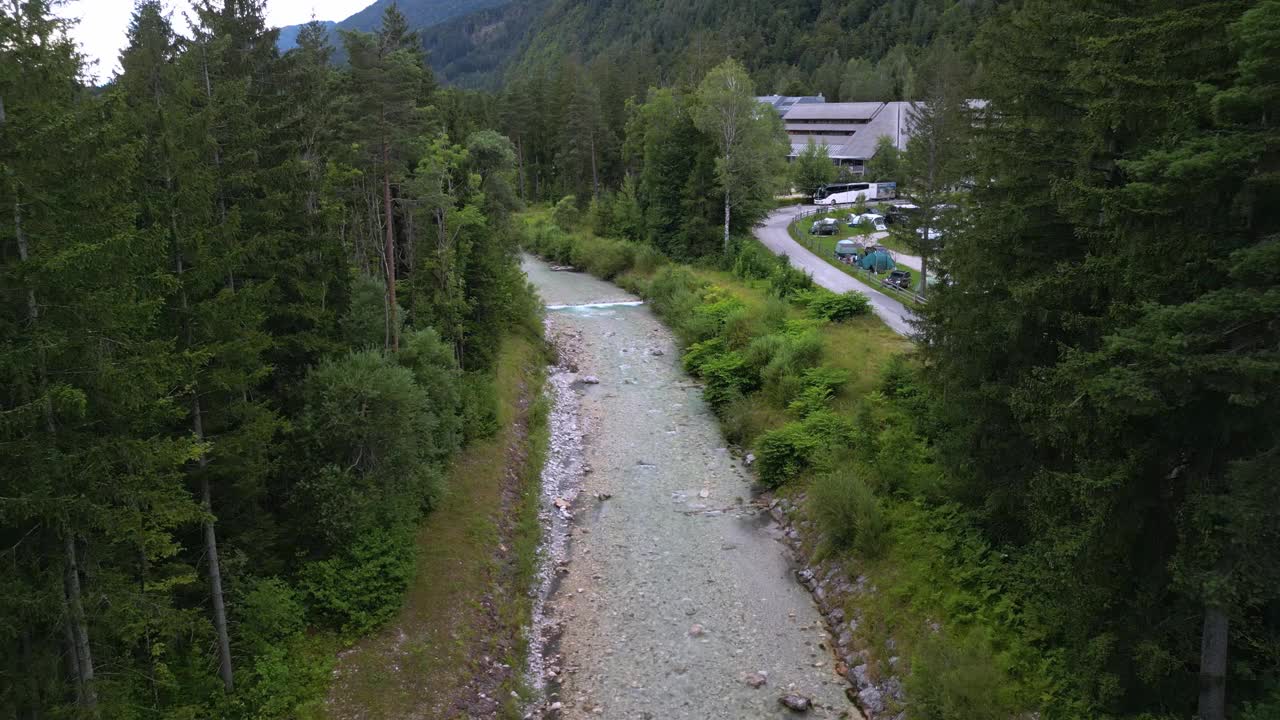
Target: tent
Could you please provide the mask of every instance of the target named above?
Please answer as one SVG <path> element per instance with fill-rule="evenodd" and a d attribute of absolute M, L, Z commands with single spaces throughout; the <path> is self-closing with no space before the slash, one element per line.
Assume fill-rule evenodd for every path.
<path fill-rule="evenodd" d="M 881 250 L 876 250 L 869 253 L 859 260 L 858 265 L 864 269 L 876 272 L 886 272 L 895 268 L 896 263 L 888 252 Z"/>
<path fill-rule="evenodd" d="M 859 245 L 852 240 L 841 240 L 836 243 L 834 252 L 836 256 L 841 258 L 858 254 L 860 249 Z"/>

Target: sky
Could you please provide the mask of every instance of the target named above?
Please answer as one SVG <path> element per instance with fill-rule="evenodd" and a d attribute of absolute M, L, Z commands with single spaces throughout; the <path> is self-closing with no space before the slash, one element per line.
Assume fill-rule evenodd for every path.
<path fill-rule="evenodd" d="M 55 12 L 60 16 L 80 19 L 72 34 L 90 61 L 97 61 L 96 65 L 88 71 L 100 81 L 108 79 L 118 70 L 118 55 L 126 40 L 126 32 L 135 0 L 69 0 Z M 372 4 L 373 0 L 266 0 L 266 14 L 268 25 L 279 26 L 304 23 L 311 19 L 339 21 Z M 189 0 L 163 0 L 165 7 L 173 12 L 174 27 L 184 31 L 186 26 L 181 16 L 190 8 Z"/>

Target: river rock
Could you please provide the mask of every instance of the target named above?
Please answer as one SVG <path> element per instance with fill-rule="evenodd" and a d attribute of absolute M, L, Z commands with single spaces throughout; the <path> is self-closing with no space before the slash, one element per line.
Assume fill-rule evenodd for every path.
<path fill-rule="evenodd" d="M 874 716 L 880 714 L 885 710 L 885 706 L 881 692 L 873 686 L 860 691 L 858 705 L 867 715 Z"/>
<path fill-rule="evenodd" d="M 837 640 L 837 646 L 841 649 L 846 649 L 851 646 L 853 639 L 852 634 L 846 630 L 840 634 Z"/>
<path fill-rule="evenodd" d="M 788 694 L 779 698 L 780 704 L 795 712 L 806 712 L 812 708 L 812 702 L 810 698 L 796 694 Z"/>
<path fill-rule="evenodd" d="M 897 676 L 889 678 L 881 687 L 882 692 L 897 701 L 901 702 L 905 699 L 905 694 L 902 682 Z"/>
<path fill-rule="evenodd" d="M 691 625 L 688 631 L 688 635 L 692 637 L 700 637 L 704 635 L 705 631 L 702 625 L 696 623 Z"/>
<path fill-rule="evenodd" d="M 839 625 L 844 621 L 845 615 L 844 610 L 840 608 L 834 608 L 828 616 L 828 618 L 833 625 Z"/>
<path fill-rule="evenodd" d="M 767 683 L 767 672 L 762 671 L 749 673 L 745 677 L 746 684 L 753 688 L 759 688 Z"/>
<path fill-rule="evenodd" d="M 595 385 L 600 383 L 599 379 L 593 375 L 587 375 L 580 380 L 585 384 L 591 385 Z"/>
<path fill-rule="evenodd" d="M 662 356 L 666 354 L 662 349 L 658 348 L 651 348 L 650 351 L 650 355 L 655 356 Z"/>
<path fill-rule="evenodd" d="M 812 589 L 814 581 L 814 576 L 812 571 L 808 569 L 802 569 L 795 572 L 798 581 L 807 588 Z"/>
<path fill-rule="evenodd" d="M 868 666 L 864 663 L 856 666 L 851 669 L 848 674 L 847 679 L 854 684 L 857 688 L 862 689 L 870 686 L 871 682 L 868 673 Z"/>
<path fill-rule="evenodd" d="M 744 460 L 744 464 L 749 467 L 755 463 L 756 457 L 753 453 L 747 453 Z"/>

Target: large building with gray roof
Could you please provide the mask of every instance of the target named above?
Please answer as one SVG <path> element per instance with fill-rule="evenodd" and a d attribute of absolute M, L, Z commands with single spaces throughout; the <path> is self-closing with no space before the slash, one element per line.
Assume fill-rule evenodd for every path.
<path fill-rule="evenodd" d="M 825 146 L 832 161 L 852 174 L 861 174 L 864 170 L 866 162 L 874 156 L 879 137 L 888 137 L 898 149 L 904 149 L 910 135 L 910 110 L 914 103 L 893 101 L 889 102 L 816 103 L 794 104 L 782 116 L 791 144 L 790 156 L 794 157 L 804 150 L 810 142 Z"/>

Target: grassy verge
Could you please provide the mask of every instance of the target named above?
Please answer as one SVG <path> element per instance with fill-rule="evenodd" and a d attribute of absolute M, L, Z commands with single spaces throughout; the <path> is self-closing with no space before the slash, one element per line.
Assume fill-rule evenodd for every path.
<path fill-rule="evenodd" d="M 531 604 L 525 592 L 536 570 L 538 480 L 546 443 L 546 405 L 539 400 L 545 360 L 541 348 L 531 340 L 509 336 L 504 342 L 496 369 L 499 431 L 494 437 L 474 442 L 461 452 L 449 471 L 446 496 L 421 525 L 416 538 L 416 572 L 399 615 L 382 631 L 342 653 L 327 715 L 331 718 L 465 717 L 453 704 L 476 677 L 494 672 L 493 660 L 502 660 L 512 671 L 500 675 L 504 717 L 518 716 L 511 691 L 518 691 L 526 646 L 521 630 L 528 620 Z"/>
<path fill-rule="evenodd" d="M 684 366 L 703 382 L 705 394 L 729 440 L 756 453 L 758 477 L 783 495 L 810 498 L 797 510 L 820 530 L 814 554 L 839 558 L 849 572 L 877 590 L 852 597 L 845 616 L 861 619 L 857 633 L 872 675 L 893 674 L 905 679 L 914 717 L 935 720 L 1011 717 L 1031 707 L 1074 707 L 1061 659 L 1035 646 L 1019 615 L 1015 572 L 1000 553 L 989 547 L 969 516 L 947 501 L 946 484 L 927 436 L 930 407 L 908 344 L 867 313 L 832 322 L 814 315 L 824 304 L 805 278 L 752 241 L 745 241 L 731 273 L 670 263 L 650 248 L 581 231 L 567 232 L 534 215 L 525 228 L 525 247 L 556 262 L 569 263 L 642 295 L 682 341 Z"/>

